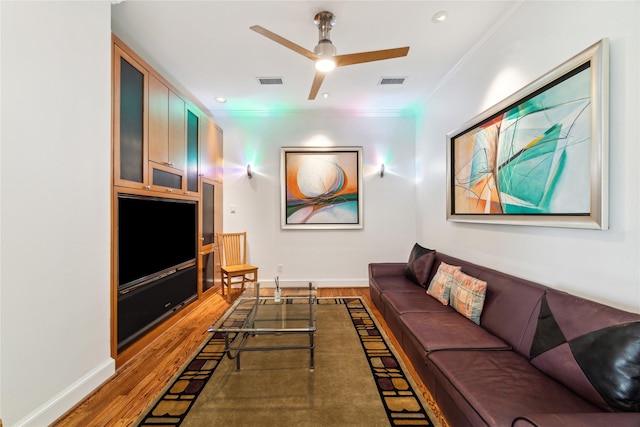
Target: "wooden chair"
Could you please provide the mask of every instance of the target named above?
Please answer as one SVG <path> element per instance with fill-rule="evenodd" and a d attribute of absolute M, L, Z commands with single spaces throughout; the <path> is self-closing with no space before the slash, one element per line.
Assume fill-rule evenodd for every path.
<path fill-rule="evenodd" d="M 246 263 L 246 232 L 240 232 L 238 233 L 217 233 L 219 249 L 219 256 L 221 269 L 222 283 L 222 296 L 225 297 L 225 285 L 227 288 L 227 301 L 231 301 L 232 284 L 240 284 L 243 291 L 246 282 L 257 282 L 258 278 L 258 267 Z"/>

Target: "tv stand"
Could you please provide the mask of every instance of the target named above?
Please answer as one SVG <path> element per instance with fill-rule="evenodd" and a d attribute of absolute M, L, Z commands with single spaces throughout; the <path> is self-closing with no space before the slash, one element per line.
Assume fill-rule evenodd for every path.
<path fill-rule="evenodd" d="M 118 351 L 121 351 L 154 326 L 173 313 L 179 310 L 198 296 L 197 287 L 197 269 L 195 265 L 160 278 L 150 283 L 131 290 L 125 290 L 118 293 L 118 324 L 117 333 Z"/>

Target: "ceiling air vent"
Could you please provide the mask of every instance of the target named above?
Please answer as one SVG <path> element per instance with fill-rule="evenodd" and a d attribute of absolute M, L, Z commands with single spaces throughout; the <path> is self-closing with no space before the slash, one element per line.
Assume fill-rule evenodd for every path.
<path fill-rule="evenodd" d="M 378 84 L 381 85 L 402 85 L 407 77 L 382 77 L 379 82 Z"/>
<path fill-rule="evenodd" d="M 281 77 L 258 77 L 257 79 L 260 84 L 263 85 L 282 85 L 283 81 Z"/>

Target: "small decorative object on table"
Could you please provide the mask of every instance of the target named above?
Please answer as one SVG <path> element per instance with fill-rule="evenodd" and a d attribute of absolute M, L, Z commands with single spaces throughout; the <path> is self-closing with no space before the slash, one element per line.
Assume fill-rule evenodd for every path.
<path fill-rule="evenodd" d="M 275 285 L 276 287 L 274 293 L 274 302 L 276 303 L 280 303 L 281 301 L 281 293 L 279 283 L 279 278 L 277 275 L 275 278 Z"/>

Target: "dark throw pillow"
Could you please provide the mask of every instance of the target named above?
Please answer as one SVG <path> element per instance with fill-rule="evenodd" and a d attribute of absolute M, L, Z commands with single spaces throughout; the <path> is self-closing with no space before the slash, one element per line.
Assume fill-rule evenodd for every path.
<path fill-rule="evenodd" d="M 531 363 L 546 374 L 562 383 L 579 395 L 604 409 L 619 412 L 640 412 L 640 322 L 634 321 L 615 324 L 585 333 L 576 334 L 571 323 L 566 321 L 567 315 L 559 321 L 545 294 L 542 300 L 537 326 L 531 349 Z M 598 308 L 594 302 L 581 304 L 590 309 L 592 318 L 598 316 L 597 311 L 607 318 L 608 323 L 613 323 L 616 315 L 613 310 Z M 556 307 L 565 310 L 563 306 L 556 301 Z M 576 308 L 575 303 L 568 308 Z"/>
<path fill-rule="evenodd" d="M 428 284 L 428 278 L 435 260 L 436 251 L 434 250 L 425 248 L 416 243 L 413 248 L 410 254 L 406 270 L 405 271 L 405 276 L 416 283 L 425 288 Z"/>

